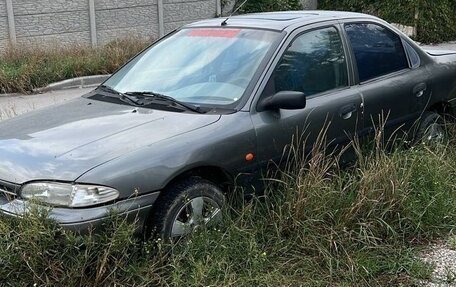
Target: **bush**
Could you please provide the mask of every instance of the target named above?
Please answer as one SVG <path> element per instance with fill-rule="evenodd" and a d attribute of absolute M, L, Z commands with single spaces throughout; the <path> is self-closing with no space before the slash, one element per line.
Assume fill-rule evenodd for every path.
<path fill-rule="evenodd" d="M 339 1 L 327 0 L 319 0 L 319 9 L 341 10 L 361 12 L 377 15 L 389 22 L 399 23 L 412 26 L 417 26 L 417 40 L 426 43 L 435 43 L 452 40 L 456 40 L 456 24 L 456 1 L 448 0 L 437 0 L 433 1 L 417 0 L 388 0 L 384 1 L 364 0 L 343 0 Z M 415 13 L 418 12 L 418 19 L 415 21 Z"/>
<path fill-rule="evenodd" d="M 240 10 L 241 13 L 248 13 L 263 12 L 276 11 L 293 10 L 297 10 L 302 9 L 302 5 L 299 0 L 256 0 L 254 1 L 247 1 L 243 7 Z M 234 9 L 245 1 L 237 0 L 235 2 Z"/>
<path fill-rule="evenodd" d="M 84 47 L 76 47 L 68 49 L 58 49 L 56 48 L 43 50 L 29 49 L 11 49 L 0 55 L 0 93 L 27 92 L 47 85 L 54 82 L 76 77 L 100 74 L 108 74 L 113 72 L 148 45 L 145 41 L 136 39 L 124 39 L 111 42 L 103 47 L 95 49 Z"/>

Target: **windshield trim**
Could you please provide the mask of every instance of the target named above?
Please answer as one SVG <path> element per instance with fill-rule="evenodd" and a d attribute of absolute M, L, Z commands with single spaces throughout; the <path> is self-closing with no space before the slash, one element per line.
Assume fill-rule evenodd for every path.
<path fill-rule="evenodd" d="M 272 42 L 270 47 L 264 56 L 253 75 L 251 80 L 239 100 L 231 104 L 225 105 L 219 105 L 187 102 L 190 104 L 197 104 L 203 108 L 216 109 L 231 110 L 235 112 L 242 110 L 252 95 L 254 88 L 259 80 L 270 59 L 275 52 L 286 35 L 287 34 L 273 29 L 263 28 L 241 27 L 230 27 L 225 28 L 228 29 L 232 29 L 257 30 L 277 33 L 276 39 Z M 129 60 L 108 77 L 100 86 L 104 85 L 122 69 L 137 58 L 141 56 L 155 45 L 183 30 L 187 30 L 206 29 L 210 28 L 217 29 L 224 29 L 224 27 L 218 26 L 208 26 L 188 27 L 184 26 L 169 33 L 163 37 L 155 41 L 141 51 Z"/>

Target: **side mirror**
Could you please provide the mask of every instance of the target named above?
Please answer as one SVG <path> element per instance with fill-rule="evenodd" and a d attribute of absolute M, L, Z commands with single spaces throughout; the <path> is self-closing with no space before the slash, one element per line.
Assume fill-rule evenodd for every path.
<path fill-rule="evenodd" d="M 306 97 L 303 92 L 291 91 L 281 91 L 270 97 L 264 99 L 260 102 L 258 107 L 259 111 L 270 110 L 279 110 L 277 109 L 293 110 L 304 109 L 306 106 Z"/>

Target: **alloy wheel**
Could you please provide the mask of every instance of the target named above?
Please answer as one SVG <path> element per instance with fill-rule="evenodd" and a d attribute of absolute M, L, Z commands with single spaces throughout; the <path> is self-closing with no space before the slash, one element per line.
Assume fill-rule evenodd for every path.
<path fill-rule="evenodd" d="M 426 131 L 425 136 L 424 138 L 427 143 L 441 143 L 445 138 L 445 129 L 443 125 L 440 123 L 436 122 L 428 126 Z"/>
<path fill-rule="evenodd" d="M 171 234 L 171 238 L 176 238 L 184 236 L 192 232 L 202 226 L 210 224 L 216 222 L 220 222 L 222 215 L 220 206 L 213 200 L 207 197 L 197 197 L 187 201 L 183 207 L 179 211 L 174 219 Z"/>

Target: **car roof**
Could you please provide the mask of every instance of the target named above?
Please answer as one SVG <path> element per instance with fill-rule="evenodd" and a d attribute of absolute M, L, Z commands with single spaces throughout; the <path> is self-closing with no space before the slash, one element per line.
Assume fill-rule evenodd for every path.
<path fill-rule="evenodd" d="M 373 16 L 365 14 L 350 12 L 316 10 L 307 10 L 303 11 L 268 12 L 264 13 L 247 14 L 230 17 L 225 27 L 257 28 L 262 29 L 268 29 L 282 31 L 291 26 L 298 24 L 305 25 L 337 19 L 364 18 L 378 19 Z M 210 19 L 196 22 L 185 26 L 186 28 L 203 27 L 218 27 L 222 26 L 221 23 L 227 18 L 220 18 Z"/>

